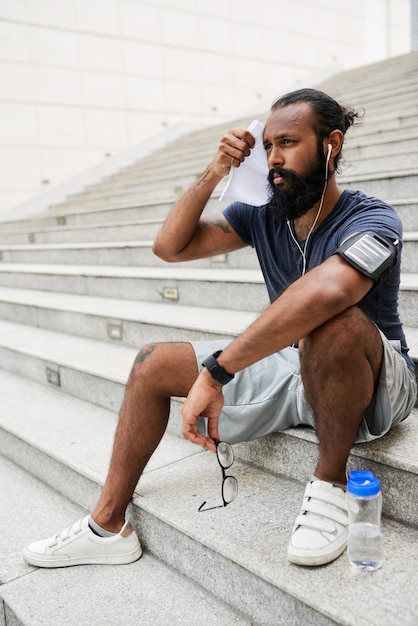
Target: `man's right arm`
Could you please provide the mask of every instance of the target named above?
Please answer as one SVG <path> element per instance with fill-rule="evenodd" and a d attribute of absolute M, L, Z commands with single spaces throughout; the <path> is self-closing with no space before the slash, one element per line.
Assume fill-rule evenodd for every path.
<path fill-rule="evenodd" d="M 169 262 L 185 261 L 210 256 L 235 250 L 246 245 L 221 214 L 201 218 L 203 211 L 212 193 L 223 177 L 229 174 L 231 166 L 238 167 L 249 153 L 254 144 L 254 137 L 247 130 L 231 130 L 223 137 L 214 160 L 191 188 L 180 197 L 169 213 L 153 244 L 153 252 L 162 259 Z"/>

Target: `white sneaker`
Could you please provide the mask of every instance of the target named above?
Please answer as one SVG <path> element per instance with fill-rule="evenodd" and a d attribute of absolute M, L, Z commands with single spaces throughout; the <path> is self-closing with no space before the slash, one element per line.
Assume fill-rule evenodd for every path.
<path fill-rule="evenodd" d="M 54 568 L 85 564 L 125 564 L 133 562 L 140 558 L 142 551 L 138 538 L 130 522 L 126 522 L 119 533 L 111 537 L 100 537 L 93 533 L 88 524 L 89 516 L 86 516 L 64 531 L 47 539 L 32 543 L 23 550 L 23 557 L 27 563 L 40 567 Z"/>
<path fill-rule="evenodd" d="M 296 519 L 288 549 L 288 558 L 290 562 L 300 565 L 311 566 L 323 565 L 336 559 L 346 549 L 348 532 L 348 514 L 345 491 L 331 483 L 320 480 L 316 480 L 307 484 L 304 496 L 301 511 Z"/>

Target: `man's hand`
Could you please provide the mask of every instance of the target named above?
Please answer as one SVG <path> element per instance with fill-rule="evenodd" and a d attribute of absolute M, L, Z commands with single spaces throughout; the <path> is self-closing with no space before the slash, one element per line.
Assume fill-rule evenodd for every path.
<path fill-rule="evenodd" d="M 213 379 L 207 370 L 203 369 L 191 389 L 183 407 L 182 412 L 183 419 L 182 432 L 183 436 L 190 441 L 216 453 L 215 439 L 219 439 L 218 426 L 218 419 L 223 406 L 224 400 L 222 392 L 222 385 Z M 208 419 L 208 436 L 206 437 L 199 432 L 197 424 L 200 417 L 204 417 Z"/>
<path fill-rule="evenodd" d="M 240 129 L 234 129 L 229 131 L 221 140 L 219 145 L 218 150 L 212 165 L 218 176 L 222 177 L 228 175 L 231 167 L 239 167 L 242 162 L 250 155 L 251 151 L 255 144 L 255 140 L 253 136 L 248 130 Z"/>

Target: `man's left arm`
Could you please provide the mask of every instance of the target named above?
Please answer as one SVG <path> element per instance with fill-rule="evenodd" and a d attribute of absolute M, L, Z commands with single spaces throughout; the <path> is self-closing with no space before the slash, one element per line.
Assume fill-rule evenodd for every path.
<path fill-rule="evenodd" d="M 357 304 L 370 290 L 374 283 L 372 279 L 364 275 L 350 265 L 340 255 L 334 255 L 293 283 L 240 335 L 218 356 L 217 361 L 229 374 L 234 374 L 267 356 L 295 343 L 326 322 L 341 313 L 349 307 Z M 218 439 L 218 420 L 223 404 L 222 384 L 214 380 L 206 368 L 203 368 L 190 392 L 182 410 L 183 420 L 183 436 L 193 442 L 209 449 L 215 451 L 213 439 Z M 208 438 L 198 432 L 197 423 L 201 416 L 208 418 Z"/>

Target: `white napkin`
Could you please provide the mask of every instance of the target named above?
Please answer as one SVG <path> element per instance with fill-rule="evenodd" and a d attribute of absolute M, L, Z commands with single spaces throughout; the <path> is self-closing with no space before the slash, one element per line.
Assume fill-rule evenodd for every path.
<path fill-rule="evenodd" d="M 263 142 L 264 125 L 256 119 L 249 125 L 248 129 L 255 138 L 255 145 L 250 154 L 238 168 L 231 167 L 230 176 L 227 184 L 219 199 L 228 198 L 233 198 L 254 206 L 261 206 L 266 204 L 269 200 L 270 196 L 267 177 L 269 172 L 267 162 L 267 157 Z"/>

